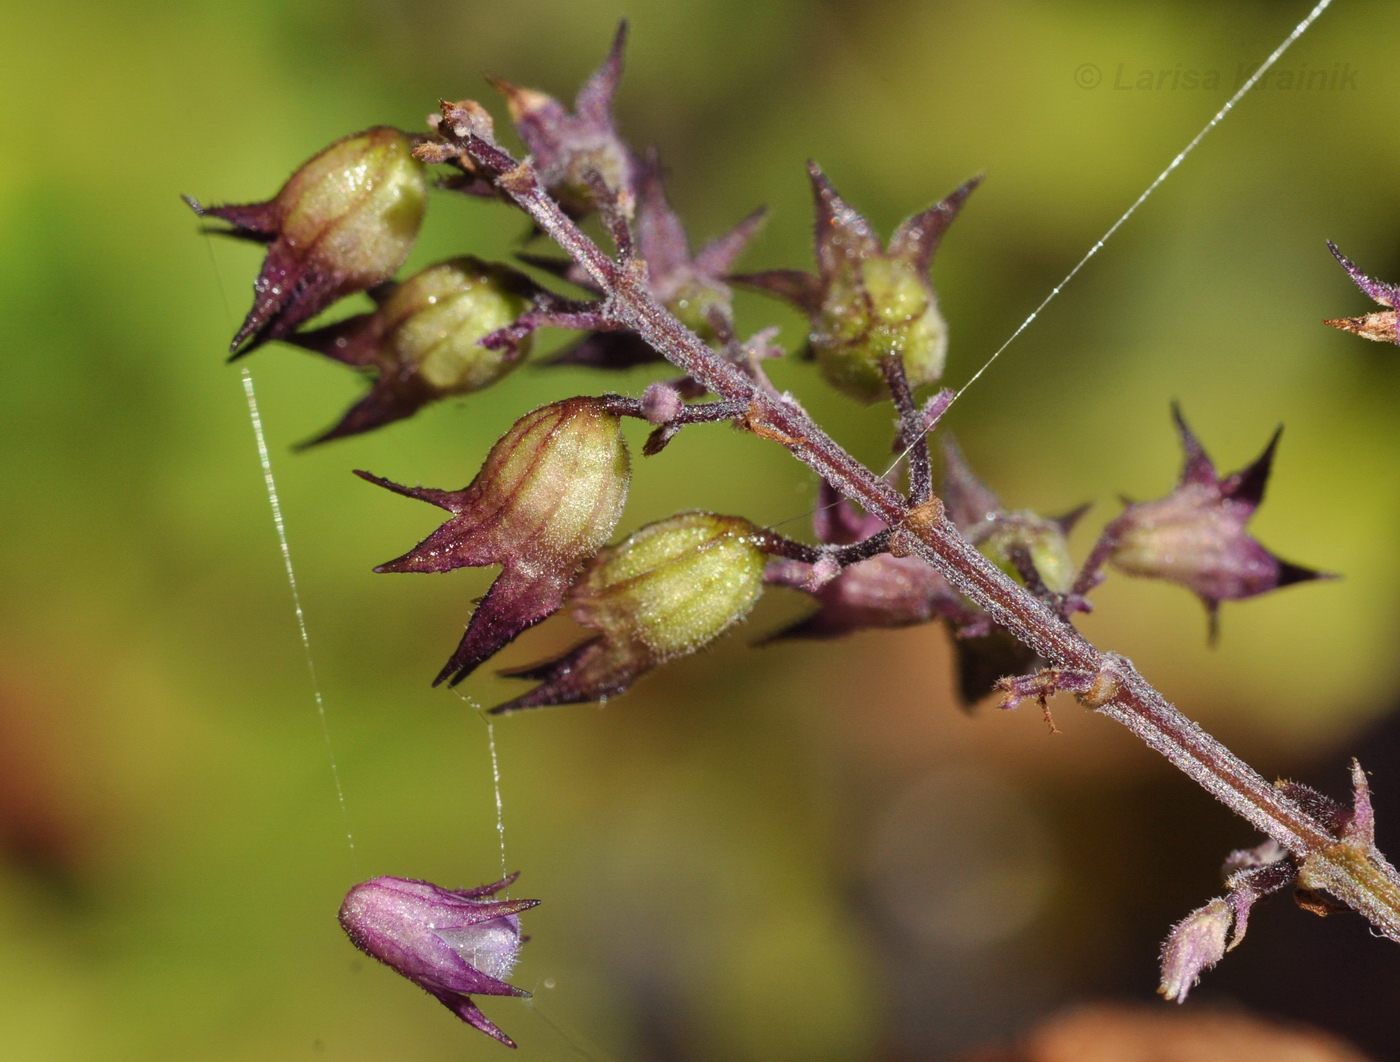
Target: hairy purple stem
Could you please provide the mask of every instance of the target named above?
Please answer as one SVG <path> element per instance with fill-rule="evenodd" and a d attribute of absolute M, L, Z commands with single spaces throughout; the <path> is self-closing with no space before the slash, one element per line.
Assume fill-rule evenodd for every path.
<path fill-rule="evenodd" d="M 881 367 L 899 418 L 899 429 L 896 439 L 897 452 L 909 454 L 909 497 L 912 505 L 922 505 L 933 496 L 931 463 L 923 412 L 916 404 L 908 381 L 902 356 L 897 353 L 890 353 L 884 357 Z"/>

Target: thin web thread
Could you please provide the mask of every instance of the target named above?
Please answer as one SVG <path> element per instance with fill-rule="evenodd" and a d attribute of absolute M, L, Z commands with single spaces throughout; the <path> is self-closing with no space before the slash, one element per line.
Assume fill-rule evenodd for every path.
<path fill-rule="evenodd" d="M 496 814 L 496 825 L 499 841 L 502 878 L 508 876 L 501 782 L 501 776 L 493 722 L 487 721 L 486 725 L 492 768 Z"/>
<path fill-rule="evenodd" d="M 345 836 L 358 873 L 358 859 L 349 820 L 348 808 L 333 745 L 322 692 L 318 678 L 285 525 L 251 373 L 245 365 L 240 372 L 251 422 L 256 440 L 260 463 L 293 604 L 297 624 L 320 723 L 329 758 L 332 775 L 345 829 Z"/>
<path fill-rule="evenodd" d="M 538 993 L 539 983 L 537 982 L 529 998 L 525 1001 L 527 1008 L 531 1011 L 557 1034 L 576 1053 L 590 1062 L 599 1062 L 611 1056 L 603 1052 L 594 1045 L 585 1043 L 583 1037 L 572 1033 L 544 1010 L 540 1008 Z M 552 979 L 547 978 L 544 983 L 547 988 L 553 988 Z"/>
<path fill-rule="evenodd" d="M 1182 163 L 1297 40 L 1303 35 L 1330 5 L 1333 0 L 1321 0 L 1235 93 L 1097 241 L 1035 309 L 957 392 L 947 408 L 951 407 L 987 370 L 1001 355 L 1039 316 L 1064 288 Z M 921 444 L 928 432 L 927 427 L 893 462 L 886 474 L 908 456 L 915 446 Z"/>
<path fill-rule="evenodd" d="M 502 879 L 508 877 L 505 828 L 504 821 L 501 776 L 498 753 L 494 730 L 494 723 L 486 714 L 481 705 L 472 698 L 454 687 L 452 691 L 475 711 L 486 727 L 492 770 L 496 816 L 496 828 L 499 840 Z"/>

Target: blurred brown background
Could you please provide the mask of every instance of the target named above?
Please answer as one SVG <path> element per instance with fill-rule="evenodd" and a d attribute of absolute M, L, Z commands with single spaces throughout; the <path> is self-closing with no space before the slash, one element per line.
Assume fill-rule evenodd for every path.
<path fill-rule="evenodd" d="M 5 579 L 0 646 L 0 1054 L 13 1059 L 487 1059 L 503 1051 L 349 947 L 333 915 L 349 884 L 384 872 L 470 886 L 499 875 L 487 727 L 453 694 L 428 689 L 490 571 L 411 579 L 369 573 L 434 527 L 432 511 L 367 487 L 349 469 L 458 488 L 517 414 L 552 398 L 651 380 L 525 369 L 489 391 L 368 436 L 293 456 L 288 447 L 330 424 L 360 387 L 342 368 L 277 345 L 252 357 L 347 807 L 342 818 L 289 600 L 238 376 L 222 352 L 246 306 L 258 250 L 202 237 L 179 192 L 212 201 L 261 199 L 330 139 L 382 121 L 417 130 L 439 97 L 478 95 L 501 114 L 483 72 L 570 97 L 627 13 L 634 35 L 618 111 L 634 144 L 656 143 L 672 169 L 671 192 L 697 240 L 722 231 L 761 201 L 774 211 L 744 266 L 810 265 L 805 159 L 812 156 L 883 232 L 981 169 L 989 173 L 934 263 L 953 342 L 948 382 L 965 380 L 1306 12 L 1296 2 L 664 2 L 401 0 L 6 3 L 0 40 L 0 415 Z M 1170 923 L 1215 893 L 1220 858 L 1255 836 L 1115 726 L 1064 703 L 1053 739 L 1036 712 L 962 714 L 953 704 L 945 635 L 931 627 L 815 645 L 748 646 L 805 607 L 794 595 L 771 592 L 746 630 L 609 705 L 524 714 L 497 724 L 509 866 L 524 872 L 516 894 L 543 897 L 516 980 L 535 1001 L 486 1000 L 485 1010 L 521 1043 L 519 1059 L 780 1062 L 950 1058 L 1083 999 L 1151 999 L 1157 946 Z M 1347 576 L 1224 609 L 1221 646 L 1208 650 L 1201 607 L 1179 588 L 1111 579 L 1085 626 L 1259 768 L 1342 792 L 1350 753 L 1373 771 L 1383 835 L 1400 842 L 1400 662 L 1395 651 L 1400 608 L 1400 352 L 1322 328 L 1319 320 L 1369 308 L 1325 251 L 1331 237 L 1372 275 L 1400 281 L 1400 154 L 1393 3 L 1339 0 L 1279 68 L 1347 72 L 1330 91 L 1261 87 L 1223 124 L 950 415 L 967 455 L 1009 504 L 1059 512 L 1093 498 L 1079 551 L 1123 495 L 1160 495 L 1178 470 L 1167 402 L 1176 397 L 1224 469 L 1254 458 L 1279 420 L 1288 425 L 1258 537 L 1283 556 Z M 1255 915 L 1249 940 L 1207 979 L 1187 1007 L 1243 1007 L 1327 1026 L 1381 1058 L 1400 1057 L 1393 1033 L 1400 952 L 1348 915 L 1319 921 L 1280 899 Z M 687 507 L 711 507 L 804 532 L 815 484 L 774 445 L 701 427 L 638 467 L 624 529 Z M 409 269 L 458 252 L 508 256 L 523 227 L 507 210 L 439 193 Z M 795 363 L 773 371 L 864 460 L 887 460 L 889 410 L 853 408 Z M 573 636 L 562 621 L 527 634 L 501 663 L 532 661 Z M 797 317 L 769 302 L 741 297 L 741 324 L 799 333 Z M 1216 88 L 1116 88 L 1176 68 L 1219 74 Z M 482 672 L 461 690 L 488 706 L 520 687 Z"/>

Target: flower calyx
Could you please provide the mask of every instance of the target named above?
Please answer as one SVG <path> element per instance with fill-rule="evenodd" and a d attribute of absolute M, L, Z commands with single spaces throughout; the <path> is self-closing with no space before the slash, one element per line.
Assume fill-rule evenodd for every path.
<path fill-rule="evenodd" d="M 361 471 L 360 477 L 401 494 L 437 505 L 454 515 L 411 552 L 374 569 L 378 572 L 444 572 L 466 566 L 501 565 L 503 569 L 475 611 L 459 647 L 434 681 L 457 683 L 522 632 L 557 611 L 582 562 L 593 555 L 610 537 L 622 512 L 630 479 L 630 462 L 618 415 L 610 411 L 607 399 L 579 397 L 554 403 L 525 415 L 493 446 L 480 472 L 467 488 L 455 492 L 402 486 Z"/>
<path fill-rule="evenodd" d="M 947 351 L 947 331 L 929 275 L 930 264 L 942 237 L 982 178 L 974 177 L 937 204 L 903 222 L 884 248 L 866 221 L 839 196 L 816 163 L 808 163 L 816 207 L 816 275 L 796 270 L 778 270 L 732 277 L 734 281 L 789 301 L 807 314 L 810 322 L 809 349 L 829 384 L 860 402 L 870 403 L 890 396 L 880 359 L 894 352 L 901 357 L 911 389 L 934 383 L 941 377 Z"/>
<path fill-rule="evenodd" d="M 1129 575 L 1162 579 L 1191 589 L 1207 607 L 1214 640 L 1220 602 L 1250 598 L 1286 586 L 1333 576 L 1279 559 L 1249 534 L 1246 525 L 1262 501 L 1281 431 L 1277 430 L 1260 456 L 1246 468 L 1222 477 L 1187 425 L 1179 408 L 1173 405 L 1173 415 L 1186 456 L 1178 484 L 1170 494 L 1158 500 L 1131 504 L 1106 527 L 1094 554 L 1106 556 L 1111 566 Z"/>
<path fill-rule="evenodd" d="M 890 629 L 922 624 L 943 617 L 958 625 L 974 619 L 974 611 L 939 573 L 919 557 L 882 551 L 844 566 L 821 565 L 830 553 L 815 561 L 780 558 L 769 563 L 764 580 L 810 594 L 819 602 L 816 611 L 767 639 L 828 639 L 867 629 Z M 888 530 L 878 517 L 861 513 L 829 483 L 822 482 L 813 521 L 817 539 L 828 547 L 846 547 L 869 541 Z"/>
<path fill-rule="evenodd" d="M 356 368 L 376 373 L 371 389 L 330 429 L 311 444 L 365 432 L 412 415 L 424 406 L 445 397 L 479 391 L 499 381 L 528 357 L 537 316 L 559 301 L 524 274 L 504 264 L 484 262 L 472 256 L 462 256 L 432 265 L 398 284 L 374 290 L 377 309 L 325 327 L 293 334 L 286 341 Z"/>
<path fill-rule="evenodd" d="M 566 605 L 575 621 L 600 633 L 553 660 L 504 674 L 540 682 L 532 691 L 491 710 L 495 714 L 536 707 L 603 700 L 624 692 L 643 674 L 672 659 L 695 652 L 744 619 L 761 594 L 768 544 L 761 530 L 743 518 L 690 511 L 644 526 L 619 544 L 602 550 L 587 564 L 568 594 Z"/>
<path fill-rule="evenodd" d="M 470 997 L 477 995 L 529 997 L 529 993 L 505 982 L 515 964 L 522 941 L 518 914 L 539 904 L 535 899 L 503 900 L 488 899 L 517 880 L 513 875 L 476 889 L 452 890 L 425 881 L 385 876 L 354 886 L 346 896 L 339 914 L 340 923 L 356 947 L 424 989 L 465 1022 L 513 1049 L 517 1045 L 481 1012 Z"/>
<path fill-rule="evenodd" d="M 720 348 L 735 342 L 732 292 L 724 279 L 764 220 L 763 207 L 752 212 L 730 231 L 692 252 L 683 223 L 666 198 L 659 159 L 651 152 L 638 168 L 635 220 L 635 243 L 631 252 L 646 265 L 645 282 L 650 293 L 684 325 L 710 345 Z M 664 357 L 630 330 L 592 332 L 551 359 L 550 364 L 577 365 L 621 371 L 642 364 L 663 361 Z M 606 294 L 575 262 L 521 253 L 520 259 L 601 297 Z"/>
<path fill-rule="evenodd" d="M 968 541 L 979 548 L 984 555 L 1043 598 L 1056 605 L 1061 614 L 1087 610 L 1087 605 L 1073 594 L 1076 574 L 1069 552 L 1068 535 L 1090 506 L 1083 505 L 1059 517 L 1044 517 L 1030 510 L 1005 510 L 995 494 L 974 475 L 951 433 L 942 436 L 944 464 L 943 497 L 950 516 Z"/>
<path fill-rule="evenodd" d="M 1167 1001 L 1184 1002 L 1189 992 L 1199 981 L 1201 973 L 1213 967 L 1224 955 L 1227 949 L 1226 943 L 1233 919 L 1233 913 L 1229 904 L 1222 898 L 1215 898 L 1189 915 L 1174 927 L 1163 946 L 1161 957 L 1162 978 L 1158 991 Z"/>
<path fill-rule="evenodd" d="M 500 78 L 487 78 L 504 97 L 519 136 L 533 157 L 535 168 L 544 187 L 572 217 L 583 216 L 598 205 L 589 174 L 596 174 L 605 188 L 624 205 L 623 209 L 628 215 L 636 184 L 638 163 L 633 151 L 619 135 L 611 112 L 612 100 L 622 76 L 628 27 L 626 20 L 620 21 L 606 59 L 579 89 L 572 113 L 547 93 L 517 86 Z"/>
<path fill-rule="evenodd" d="M 398 129 L 381 126 L 338 140 L 302 165 L 269 202 L 206 207 L 186 196 L 186 201 L 200 217 L 214 217 L 229 223 L 228 235 L 267 245 L 267 254 L 254 287 L 254 304 L 229 346 L 236 358 L 269 341 L 285 337 L 340 298 L 375 287 L 390 279 L 406 259 L 419 230 L 426 206 L 426 183 L 422 164 L 414 157 L 412 139 Z"/>

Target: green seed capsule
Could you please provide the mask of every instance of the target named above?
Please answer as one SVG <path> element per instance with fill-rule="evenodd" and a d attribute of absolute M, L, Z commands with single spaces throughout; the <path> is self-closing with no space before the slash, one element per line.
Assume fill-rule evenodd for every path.
<path fill-rule="evenodd" d="M 487 349 L 478 340 L 514 322 L 531 305 L 518 273 L 504 266 L 488 264 L 466 255 L 429 267 L 398 286 L 380 309 L 385 337 L 382 358 L 400 370 L 413 368 L 428 386 L 441 395 L 475 392 L 496 382 L 528 356 L 531 336 L 524 337 L 513 348 Z"/>
<path fill-rule="evenodd" d="M 586 625 L 596 627 L 615 640 L 641 646 L 658 661 L 695 651 L 747 615 L 761 593 L 765 555 L 755 542 L 756 527 L 742 519 L 692 511 L 643 527 L 619 545 L 600 552 L 573 591 L 576 617 Z"/>

